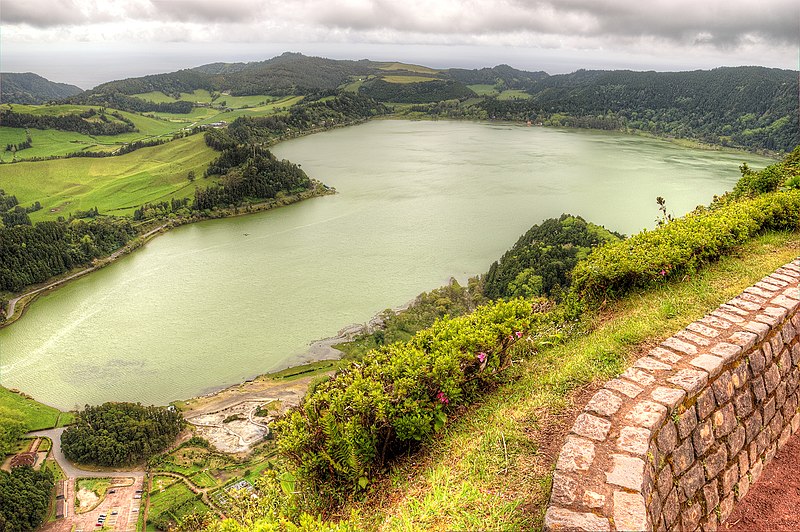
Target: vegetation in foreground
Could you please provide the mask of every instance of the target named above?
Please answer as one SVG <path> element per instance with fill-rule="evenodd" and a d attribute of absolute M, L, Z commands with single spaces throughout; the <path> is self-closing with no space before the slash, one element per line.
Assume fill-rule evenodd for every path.
<path fill-rule="evenodd" d="M 48 470 L 44 469 L 37 471 L 28 466 L 16 467 L 10 472 L 0 471 L 0 530 L 8 532 L 26 532 L 38 529 L 46 517 L 50 504 L 50 499 L 54 484 L 52 473 Z"/>

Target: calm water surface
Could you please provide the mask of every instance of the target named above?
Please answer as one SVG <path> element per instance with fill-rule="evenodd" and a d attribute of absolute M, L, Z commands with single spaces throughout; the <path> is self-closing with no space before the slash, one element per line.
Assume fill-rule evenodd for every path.
<path fill-rule="evenodd" d="M 421 292 L 444 284 L 451 275 L 461 280 L 485 270 L 533 224 L 567 211 L 628 234 L 653 226 L 657 215 L 656 196 L 665 196 L 669 210 L 678 216 L 730 188 L 736 180 L 742 156 L 687 149 L 662 141 L 615 134 L 455 122 L 377 121 L 286 142 L 274 148 L 275 155 L 300 163 L 307 173 L 338 189 L 339 195 L 319 198 L 265 213 L 181 227 L 156 239 L 132 255 L 39 299 L 20 322 L 0 331 L 0 384 L 27 392 L 42 401 L 63 408 L 115 399 L 165 404 L 292 364 L 312 340 L 330 336 L 347 324 L 365 321 L 384 308 L 403 304 Z M 771 161 L 747 155 L 752 166 L 762 167 Z"/>

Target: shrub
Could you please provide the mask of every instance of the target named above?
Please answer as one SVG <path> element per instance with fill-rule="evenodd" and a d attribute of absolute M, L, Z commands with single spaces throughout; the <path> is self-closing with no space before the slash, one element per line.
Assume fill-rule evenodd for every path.
<path fill-rule="evenodd" d="M 393 457 L 426 440 L 443 427 L 448 415 L 458 406 L 468 404 L 478 392 L 497 380 L 499 372 L 510 365 L 513 345 L 529 331 L 534 324 L 548 319 L 548 313 L 537 312 L 530 301 L 516 299 L 484 306 L 467 316 L 439 320 L 430 328 L 420 331 L 408 343 L 395 343 L 370 352 L 309 392 L 303 404 L 278 423 L 280 449 L 295 469 L 295 475 L 304 489 L 322 496 L 333 493 L 356 492 L 365 488 L 374 475 Z M 541 309 L 542 299 L 533 303 Z"/>
<path fill-rule="evenodd" d="M 764 230 L 796 229 L 800 220 L 800 190 L 764 194 L 757 197 L 728 202 L 710 210 L 700 209 L 651 231 L 644 231 L 624 241 L 603 246 L 594 250 L 587 260 L 579 263 L 573 272 L 573 289 L 579 296 L 592 298 L 617 297 L 634 288 L 643 287 L 662 279 L 693 272 L 702 265 L 719 258 L 735 246 Z"/>

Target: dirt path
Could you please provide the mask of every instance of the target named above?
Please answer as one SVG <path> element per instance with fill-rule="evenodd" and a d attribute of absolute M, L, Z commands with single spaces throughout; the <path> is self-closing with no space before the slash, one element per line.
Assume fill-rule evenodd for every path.
<path fill-rule="evenodd" d="M 761 476 L 751 488 L 742 501 L 738 503 L 726 522 L 719 529 L 724 531 L 749 532 L 775 532 L 800 530 L 800 513 L 797 508 L 800 497 L 800 439 L 795 435 L 764 470 Z"/>

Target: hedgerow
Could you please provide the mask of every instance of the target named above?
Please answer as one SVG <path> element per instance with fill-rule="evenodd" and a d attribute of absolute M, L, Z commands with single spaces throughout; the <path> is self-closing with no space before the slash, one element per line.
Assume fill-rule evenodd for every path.
<path fill-rule="evenodd" d="M 573 290 L 582 297 L 595 298 L 617 297 L 635 288 L 645 287 L 659 280 L 691 273 L 704 264 L 714 261 L 759 232 L 770 230 L 796 229 L 800 220 L 800 190 L 789 190 L 726 203 L 709 210 L 701 209 L 650 231 L 644 231 L 626 240 L 596 248 L 585 261 L 578 263 L 573 272 Z"/>
<path fill-rule="evenodd" d="M 516 299 L 480 307 L 470 315 L 457 318 L 446 318 L 419 332 L 409 342 L 392 344 L 370 352 L 309 392 L 301 406 L 287 415 L 278 425 L 281 454 L 293 465 L 293 472 L 304 492 L 323 496 L 356 492 L 364 489 L 391 458 L 428 439 L 445 425 L 448 414 L 458 406 L 468 404 L 480 390 L 492 385 L 502 370 L 510 365 L 513 346 L 537 324 L 549 319 L 543 301 Z"/>

